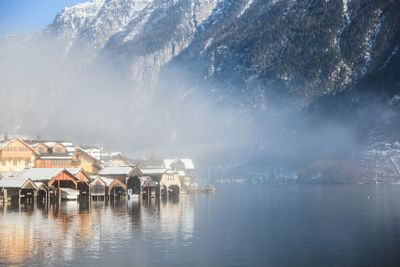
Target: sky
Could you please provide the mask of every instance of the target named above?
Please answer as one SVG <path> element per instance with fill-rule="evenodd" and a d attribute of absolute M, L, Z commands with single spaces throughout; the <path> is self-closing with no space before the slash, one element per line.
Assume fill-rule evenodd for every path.
<path fill-rule="evenodd" d="M 75 3 L 85 2 L 85 0 L 0 0 L 0 37 L 3 37 L 9 34 L 16 33 L 32 33 L 40 30 L 46 27 L 55 17 L 57 13 L 65 7 L 74 5 Z"/>

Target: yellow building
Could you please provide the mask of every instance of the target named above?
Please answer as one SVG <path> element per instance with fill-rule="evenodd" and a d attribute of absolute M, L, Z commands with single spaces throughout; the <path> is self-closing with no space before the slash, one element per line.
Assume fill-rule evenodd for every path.
<path fill-rule="evenodd" d="M 96 174 L 100 171 L 101 167 L 101 161 L 95 157 L 86 152 L 85 150 L 78 147 L 77 150 L 77 158 L 78 158 L 80 162 L 79 167 L 83 169 L 86 173 L 91 174 Z"/>
<path fill-rule="evenodd" d="M 161 177 L 160 183 L 160 187 L 162 188 L 166 187 L 165 188 L 169 189 L 174 186 L 177 186 L 181 191 L 182 185 L 182 184 L 178 173 L 174 171 L 170 170 L 166 170 Z"/>
<path fill-rule="evenodd" d="M 132 167 L 133 166 L 132 164 L 123 154 L 119 153 L 115 155 L 107 162 L 106 166 L 117 166 L 121 167 L 124 166 L 128 166 Z"/>
<path fill-rule="evenodd" d="M 67 147 L 61 143 L 51 142 L 46 142 L 44 143 L 38 143 L 30 145 L 36 152 L 39 156 L 36 159 L 35 164 L 35 168 L 65 168 L 78 167 L 80 163 L 75 154 L 75 149 L 72 150 L 70 149 L 67 150 Z"/>
<path fill-rule="evenodd" d="M 90 174 L 94 174 L 98 172 L 101 168 L 100 164 L 100 160 L 91 155 L 83 149 L 76 145 L 72 143 L 68 142 L 42 142 L 31 145 L 39 156 L 37 157 L 35 167 L 38 168 L 82 168 L 86 172 Z"/>
<path fill-rule="evenodd" d="M 35 163 L 35 160 L 38 155 L 30 146 L 21 139 L 15 138 L 14 139 L 6 140 L 0 143 L 0 172 L 8 172 L 21 171 L 25 168 L 33 167 Z"/>

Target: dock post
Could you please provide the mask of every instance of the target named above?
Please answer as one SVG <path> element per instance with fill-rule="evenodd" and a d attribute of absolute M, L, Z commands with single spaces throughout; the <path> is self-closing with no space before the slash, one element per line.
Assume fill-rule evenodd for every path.
<path fill-rule="evenodd" d="M 3 197 L 3 201 L 5 205 L 8 201 L 8 194 L 7 189 L 4 189 Z"/>
<path fill-rule="evenodd" d="M 61 195 L 60 184 L 60 180 L 58 180 L 58 198 L 60 204 L 61 202 Z"/>

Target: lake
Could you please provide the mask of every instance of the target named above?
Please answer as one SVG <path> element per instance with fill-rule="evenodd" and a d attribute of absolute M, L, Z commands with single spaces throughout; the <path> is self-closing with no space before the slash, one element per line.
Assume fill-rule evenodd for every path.
<path fill-rule="evenodd" d="M 17 204 L 0 205 L 0 265 L 33 266 L 246 266 L 400 266 L 400 186 L 385 185 L 249 185 L 228 184 L 219 186 L 214 194 L 201 194 L 181 195 L 178 201 L 152 201 L 70 202 L 63 202 L 59 205 Z"/>

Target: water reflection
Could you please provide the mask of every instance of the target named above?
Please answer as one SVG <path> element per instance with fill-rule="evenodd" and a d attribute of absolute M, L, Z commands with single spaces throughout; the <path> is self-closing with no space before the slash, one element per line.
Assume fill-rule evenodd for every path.
<path fill-rule="evenodd" d="M 181 195 L 179 199 L 168 201 L 159 201 L 153 198 L 145 201 L 73 202 L 52 203 L 48 205 L 29 203 L 0 205 L 0 265 L 47 266 L 159 266 L 167 267 L 186 266 L 302 266 L 400 266 L 400 186 L 389 186 L 349 185 L 343 186 L 311 186 L 293 185 L 289 186 L 225 185 L 214 194 Z"/>
<path fill-rule="evenodd" d="M 144 242 L 155 237 L 177 240 L 179 235 L 183 236 L 185 240 L 189 240 L 193 235 L 194 211 L 191 198 L 183 195 L 183 197 L 164 202 L 157 199 L 139 200 L 119 200 L 90 202 L 92 201 L 43 203 L 32 202 L 19 204 L 14 202 L 0 205 L 0 265 L 19 265 L 24 264 L 28 265 L 53 266 L 76 260 L 83 255 L 89 259 L 99 259 L 104 252 L 113 253 L 119 253 L 135 246 L 135 242 Z M 150 253 L 144 249 L 140 257 L 151 257 Z"/>

